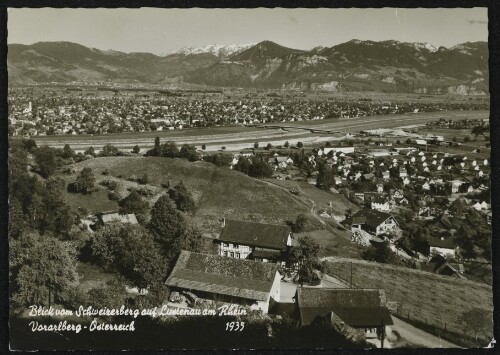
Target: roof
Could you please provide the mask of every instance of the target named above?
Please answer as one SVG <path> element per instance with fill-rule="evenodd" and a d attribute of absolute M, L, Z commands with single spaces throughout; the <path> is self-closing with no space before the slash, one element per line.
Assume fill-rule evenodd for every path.
<path fill-rule="evenodd" d="M 135 214 L 120 214 L 117 212 L 104 212 L 98 215 L 101 220 L 104 224 L 109 223 L 115 223 L 117 222 L 122 223 L 137 224 L 138 222 L 136 217 Z"/>
<path fill-rule="evenodd" d="M 376 197 L 372 199 L 372 202 L 378 204 L 383 204 L 387 203 L 387 200 L 385 198 L 381 197 Z"/>
<path fill-rule="evenodd" d="M 271 248 L 272 249 L 286 249 L 288 237 L 291 232 L 291 227 L 284 225 L 267 224 L 251 222 L 231 220 L 226 219 L 224 227 L 219 238 L 221 241 L 237 243 L 247 245 Z"/>
<path fill-rule="evenodd" d="M 243 259 L 235 259 L 222 256 L 182 251 L 170 275 L 166 281 L 166 286 L 232 296 L 253 300 L 267 301 L 271 289 L 278 270 L 278 265 L 271 263 L 264 263 Z"/>
<path fill-rule="evenodd" d="M 427 238 L 430 247 L 437 247 L 442 248 L 455 249 L 457 246 L 454 241 L 450 238 L 441 239 L 439 238 L 433 237 L 429 237 Z"/>
<path fill-rule="evenodd" d="M 317 316 L 324 316 L 332 312 L 341 318 L 344 322 L 353 327 L 360 326 L 376 326 L 381 325 L 382 321 L 385 325 L 392 325 L 393 323 L 389 311 L 386 306 L 385 291 L 377 289 L 345 289 L 339 288 L 333 289 L 305 287 L 298 287 L 296 296 L 299 309 L 299 314 L 302 325 L 308 325 L 312 323 Z"/>
<path fill-rule="evenodd" d="M 353 224 L 365 224 L 375 229 L 377 227 L 389 218 L 392 217 L 390 214 L 373 209 L 369 209 L 365 208 L 360 210 L 353 215 Z"/>

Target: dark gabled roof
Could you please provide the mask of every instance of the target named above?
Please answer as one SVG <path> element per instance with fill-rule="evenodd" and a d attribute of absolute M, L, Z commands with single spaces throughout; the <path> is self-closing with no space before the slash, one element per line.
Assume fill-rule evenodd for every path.
<path fill-rule="evenodd" d="M 384 325 L 393 325 L 389 311 L 386 306 L 385 294 L 383 290 L 373 289 L 334 289 L 303 287 L 298 287 L 296 296 L 299 309 L 299 314 L 302 325 L 308 325 L 312 323 L 317 316 L 324 316 L 332 312 L 342 319 L 347 324 L 354 327 L 359 326 L 379 326 L 383 321 Z"/>
<path fill-rule="evenodd" d="M 365 208 L 360 210 L 353 215 L 353 224 L 365 224 L 375 229 L 377 227 L 392 216 L 387 213 L 372 209 Z"/>
<path fill-rule="evenodd" d="M 381 197 L 377 197 L 373 198 L 371 202 L 379 204 L 384 204 L 388 201 L 385 198 Z"/>
<path fill-rule="evenodd" d="M 278 269 L 276 264 L 259 262 L 248 260 L 228 258 L 222 256 L 182 251 L 171 273 L 166 282 L 166 286 L 232 296 L 253 300 L 267 301 L 271 289 Z"/>
<path fill-rule="evenodd" d="M 455 242 L 450 238 L 441 239 L 439 238 L 429 236 L 427 239 L 429 243 L 429 246 L 434 247 L 446 248 L 451 249 L 455 249 L 457 246 Z"/>
<path fill-rule="evenodd" d="M 288 237 L 291 232 L 290 226 L 280 225 L 266 224 L 250 222 L 231 220 L 226 219 L 224 228 L 219 238 L 219 240 L 226 242 L 231 242 L 246 245 L 264 247 L 274 249 L 286 249 Z"/>

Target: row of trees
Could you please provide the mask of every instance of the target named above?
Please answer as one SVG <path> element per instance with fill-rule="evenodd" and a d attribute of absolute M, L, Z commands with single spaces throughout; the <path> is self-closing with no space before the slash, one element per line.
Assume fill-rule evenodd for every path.
<path fill-rule="evenodd" d="M 190 161 L 195 161 L 199 160 L 199 156 L 194 145 L 187 144 L 183 144 L 180 149 L 178 147 L 176 143 L 171 141 L 168 141 L 162 144 L 160 142 L 160 138 L 156 136 L 153 149 L 147 151 L 145 155 L 148 156 L 157 156 L 173 158 L 184 158 Z"/>
<path fill-rule="evenodd" d="M 233 168 L 236 170 L 246 174 L 249 176 L 259 178 L 268 178 L 272 176 L 273 170 L 271 166 L 265 161 L 263 157 L 258 156 L 254 156 L 251 158 L 241 156 Z"/>

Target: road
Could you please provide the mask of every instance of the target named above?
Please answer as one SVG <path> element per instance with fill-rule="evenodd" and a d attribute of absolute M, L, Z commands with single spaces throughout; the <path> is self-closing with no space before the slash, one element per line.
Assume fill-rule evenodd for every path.
<path fill-rule="evenodd" d="M 305 144 L 315 144 L 339 138 L 329 134 L 317 132 L 311 133 L 304 133 L 304 129 L 320 129 L 354 134 L 364 130 L 383 128 L 393 128 L 405 126 L 422 124 L 442 118 L 448 120 L 465 119 L 484 119 L 489 117 L 489 111 L 442 111 L 436 112 L 396 115 L 385 115 L 344 119 L 337 119 L 313 121 L 273 123 L 274 128 L 280 124 L 297 128 L 289 128 L 285 131 L 280 128 L 260 129 L 248 128 L 236 133 L 219 133 L 224 131 L 225 127 L 216 128 L 206 131 L 207 134 L 202 135 L 192 130 L 169 132 L 157 132 L 163 141 L 170 140 L 174 141 L 179 145 L 186 143 L 193 144 L 199 148 L 205 143 L 206 151 L 217 151 L 224 145 L 227 151 L 236 151 L 253 146 L 254 142 L 258 141 L 261 147 L 270 143 L 274 145 L 282 145 L 287 140 L 291 146 L 301 142 Z M 92 136 L 85 135 L 77 136 L 53 136 L 33 137 L 38 145 L 46 145 L 57 148 L 61 148 L 67 143 L 77 151 L 82 151 L 92 146 L 97 150 L 105 144 L 109 143 L 121 149 L 128 149 L 138 145 L 142 150 L 153 146 L 154 140 L 151 136 L 153 132 L 135 133 Z"/>
<path fill-rule="evenodd" d="M 429 348 L 461 348 L 457 345 L 449 342 L 415 327 L 414 326 L 399 319 L 392 315 L 394 326 L 392 326 L 393 330 L 397 331 L 403 339 L 414 345 Z"/>

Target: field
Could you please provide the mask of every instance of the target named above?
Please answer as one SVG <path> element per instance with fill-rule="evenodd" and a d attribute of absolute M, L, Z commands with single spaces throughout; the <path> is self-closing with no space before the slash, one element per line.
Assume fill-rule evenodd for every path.
<path fill-rule="evenodd" d="M 325 132 L 357 133 L 363 130 L 382 128 L 391 128 L 424 123 L 442 118 L 449 119 L 477 119 L 488 118 L 490 111 L 443 111 L 441 112 L 434 112 L 399 115 L 385 115 L 344 119 L 318 120 L 295 122 L 287 122 L 266 124 L 267 128 L 243 127 L 217 127 L 202 129 L 191 129 L 176 131 L 146 132 L 135 132 L 118 134 L 96 135 L 50 136 L 34 137 L 38 145 L 45 145 L 61 148 L 66 144 L 70 144 L 72 148 L 78 151 L 82 151 L 92 146 L 97 149 L 108 143 L 112 144 L 119 148 L 128 150 L 137 144 L 142 149 L 153 147 L 154 137 L 159 136 L 163 141 L 171 140 L 179 144 L 187 143 L 196 145 L 199 150 L 204 143 L 207 151 L 217 151 L 224 145 L 230 151 L 236 151 L 253 146 L 253 142 L 258 141 L 262 147 L 270 143 L 274 145 L 282 145 L 286 141 L 293 145 L 300 141 L 305 144 L 316 144 L 335 139 L 333 135 Z M 309 132 L 310 128 L 326 131 L 324 132 Z"/>
<path fill-rule="evenodd" d="M 308 183 L 303 181 L 286 180 L 266 179 L 271 183 L 285 188 L 289 190 L 292 189 L 296 189 L 300 191 L 299 196 L 300 197 L 313 203 L 316 210 L 327 207 L 331 203 L 331 208 L 338 213 L 345 214 L 349 208 L 354 211 L 359 208 L 342 195 L 333 193 L 332 192 L 320 189 Z"/>
<path fill-rule="evenodd" d="M 428 273 L 412 269 L 377 263 L 339 258 L 331 258 L 326 262 L 327 268 L 327 273 L 338 276 L 346 280 L 350 280 L 351 262 L 353 269 L 353 284 L 358 287 L 369 288 L 380 288 L 385 290 L 387 301 L 392 302 L 397 302 L 399 315 L 405 318 L 459 334 L 463 334 L 463 328 L 458 319 L 462 314 L 475 307 L 483 308 L 492 314 L 493 306 L 492 288 L 486 284 Z M 491 338 L 492 328 L 489 334 L 481 334 L 482 338 Z"/>
<path fill-rule="evenodd" d="M 237 219 L 275 223 L 284 223 L 289 220 L 295 220 L 298 214 L 310 212 L 311 206 L 284 189 L 269 184 L 224 167 L 217 167 L 213 164 L 202 162 L 191 163 L 186 160 L 155 157 L 106 157 L 91 159 L 73 165 L 77 172 L 71 175 L 60 174 L 69 182 L 74 181 L 79 171 L 85 167 L 91 167 L 98 181 L 105 179 L 115 179 L 121 184 L 130 184 L 127 180 L 132 175 L 139 177 L 147 172 L 149 180 L 148 184 L 153 186 L 162 193 L 166 192 L 160 185 L 168 180 L 172 186 L 182 181 L 193 195 L 198 208 L 192 218 L 204 232 L 217 231 L 218 220 L 223 217 Z M 67 200 L 75 210 L 79 205 L 88 205 L 95 202 L 94 212 L 99 208 L 98 203 L 102 204 L 101 210 L 109 209 L 112 205 L 116 206 L 115 202 L 106 200 L 104 191 L 90 195 L 74 194 L 67 193 Z M 104 177 L 102 173 L 106 168 L 110 174 Z M 94 195 L 96 200 L 92 201 Z"/>
<path fill-rule="evenodd" d="M 335 227 L 328 226 L 327 229 L 316 230 L 311 232 L 296 233 L 295 237 L 309 236 L 316 242 L 321 245 L 322 249 L 319 255 L 321 257 L 339 256 L 348 258 L 361 259 L 361 252 L 366 249 L 358 244 L 350 243 L 351 233 L 344 230 L 338 229 Z"/>

